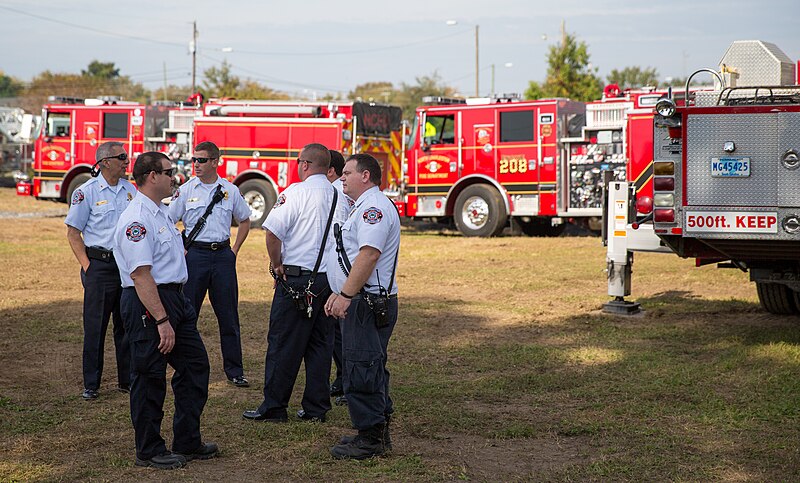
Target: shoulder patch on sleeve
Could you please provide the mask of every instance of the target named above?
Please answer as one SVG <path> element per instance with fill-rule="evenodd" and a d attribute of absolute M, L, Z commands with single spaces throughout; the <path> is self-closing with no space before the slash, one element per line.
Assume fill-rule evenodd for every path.
<path fill-rule="evenodd" d="M 177 200 L 180 196 L 180 189 L 176 189 L 171 198 L 171 201 L 173 201 Z"/>
<path fill-rule="evenodd" d="M 277 208 L 284 204 L 286 201 L 286 197 L 283 193 L 279 195 L 273 207 L 273 208 Z"/>
<path fill-rule="evenodd" d="M 363 221 L 369 224 L 376 224 L 382 221 L 383 216 L 382 212 L 379 208 L 375 207 L 369 207 L 363 214 Z"/>
<path fill-rule="evenodd" d="M 79 189 L 77 189 L 73 194 L 71 204 L 73 205 L 77 205 L 84 201 L 85 197 L 83 192 Z"/>
<path fill-rule="evenodd" d="M 142 223 L 138 222 L 132 222 L 126 229 L 126 235 L 128 239 L 134 242 L 138 242 L 145 238 L 147 231 L 145 227 Z"/>

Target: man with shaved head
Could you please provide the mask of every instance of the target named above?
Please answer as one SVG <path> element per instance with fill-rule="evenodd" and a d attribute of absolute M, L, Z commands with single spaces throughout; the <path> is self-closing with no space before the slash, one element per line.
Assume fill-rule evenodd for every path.
<path fill-rule="evenodd" d="M 323 312 L 323 305 L 330 293 L 327 277 L 324 253 L 335 248 L 330 231 L 334 221 L 346 218 L 346 204 L 340 203 L 338 194 L 326 177 L 332 157 L 325 146 L 315 143 L 307 145 L 301 150 L 297 159 L 297 171 L 301 182 L 293 184 L 280 194 L 262 227 L 266 232 L 266 244 L 275 283 L 275 289 L 270 316 L 265 367 L 264 400 L 258 409 L 243 412 L 244 419 L 277 423 L 288 421 L 287 407 L 301 363 L 305 362 L 306 382 L 301 409 L 296 414 L 302 420 L 324 422 L 331 407 L 328 384 L 334 340 L 334 319 Z"/>

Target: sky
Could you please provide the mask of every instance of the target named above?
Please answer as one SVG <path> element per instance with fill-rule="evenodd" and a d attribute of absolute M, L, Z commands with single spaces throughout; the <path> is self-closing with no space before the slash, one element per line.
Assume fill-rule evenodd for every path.
<path fill-rule="evenodd" d="M 660 78 L 683 77 L 702 67 L 716 67 L 731 41 L 760 39 L 774 43 L 793 60 L 800 58 L 800 29 L 795 26 L 800 10 L 796 0 L 726 1 L 680 0 L 661 1 L 599 0 L 588 1 L 568 0 L 431 0 L 377 1 L 357 0 L 227 1 L 141 0 L 130 2 L 107 0 L 65 0 L 57 3 L 37 0 L 0 0 L 3 52 L 0 58 L 0 71 L 25 81 L 44 71 L 78 73 L 93 60 L 115 63 L 121 73 L 153 90 L 164 85 L 165 71 L 168 84 L 191 85 L 192 60 L 189 50 L 194 20 L 198 29 L 196 68 L 199 85 L 203 71 L 226 60 L 236 75 L 294 95 L 310 98 L 328 93 L 344 95 L 359 83 L 383 81 L 414 84 L 416 78 L 435 74 L 467 97 L 475 94 L 475 30 L 478 25 L 479 93 L 486 96 L 492 89 L 492 64 L 495 93 L 523 93 L 530 80 L 541 81 L 546 77 L 548 47 L 559 41 L 562 20 L 570 33 L 588 45 L 592 65 L 603 78 L 613 69 L 635 66 L 656 68 Z"/>

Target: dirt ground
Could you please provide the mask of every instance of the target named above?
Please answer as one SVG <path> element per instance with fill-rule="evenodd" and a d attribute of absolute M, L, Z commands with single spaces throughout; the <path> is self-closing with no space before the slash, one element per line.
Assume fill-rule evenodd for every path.
<path fill-rule="evenodd" d="M 245 370 L 253 386 L 244 390 L 225 383 L 215 319 L 207 302 L 198 322 L 208 350 L 212 369 L 209 400 L 203 416 L 203 437 L 221 444 L 220 458 L 194 463 L 179 471 L 161 472 L 133 467 L 133 438 L 127 396 L 114 391 L 116 380 L 111 337 L 107 339 L 104 377 L 98 401 L 81 400 L 82 294 L 77 265 L 66 242 L 62 205 L 13 196 L 13 189 L 0 190 L 0 330 L 0 481 L 42 480 L 325 481 L 637 481 L 648 480 L 793 481 L 800 479 L 800 383 L 800 334 L 797 317 L 777 317 L 762 312 L 746 273 L 709 267 L 695 268 L 693 262 L 670 255 L 636 254 L 632 298 L 642 302 L 646 313 L 636 318 L 609 317 L 599 311 L 606 297 L 605 252 L 598 238 L 585 236 L 542 238 L 507 236 L 494 239 L 469 239 L 432 224 L 404 228 L 398 276 L 402 312 L 389 351 L 396 416 L 393 428 L 394 451 L 390 456 L 363 462 L 339 462 L 329 458 L 328 447 L 351 430 L 346 408 L 335 406 L 323 425 L 294 420 L 282 425 L 255 424 L 241 420 L 241 413 L 260 404 L 271 290 L 263 234 L 255 229 L 239 256 L 240 309 Z M 162 435 L 171 440 L 172 398 L 168 394 Z M 297 411 L 304 383 L 301 373 L 289 410 Z"/>

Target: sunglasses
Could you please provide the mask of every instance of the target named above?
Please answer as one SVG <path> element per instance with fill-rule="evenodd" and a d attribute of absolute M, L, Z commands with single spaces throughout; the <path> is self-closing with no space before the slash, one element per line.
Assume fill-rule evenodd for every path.
<path fill-rule="evenodd" d="M 125 161 L 128 159 L 128 155 L 126 153 L 122 153 L 116 156 L 112 156 L 103 158 L 101 161 L 109 159 L 117 159 L 121 161 Z"/>
<path fill-rule="evenodd" d="M 152 172 L 154 173 L 163 174 L 169 177 L 171 177 L 175 174 L 176 170 L 177 169 L 173 167 L 165 170 L 153 170 Z"/>
<path fill-rule="evenodd" d="M 302 162 L 308 163 L 310 164 L 314 164 L 311 161 L 302 159 L 301 158 L 297 158 L 297 161 L 298 165 Z"/>
<path fill-rule="evenodd" d="M 208 158 L 196 157 L 192 157 L 191 160 L 194 163 L 205 164 L 205 163 L 214 159 L 217 159 L 215 158 Z"/>

